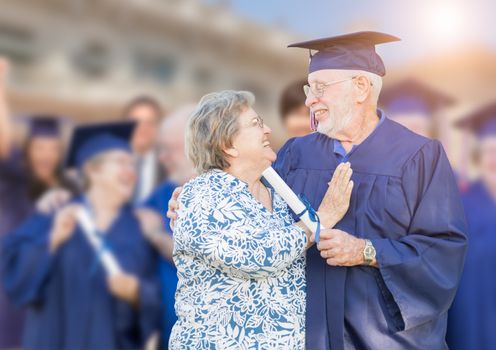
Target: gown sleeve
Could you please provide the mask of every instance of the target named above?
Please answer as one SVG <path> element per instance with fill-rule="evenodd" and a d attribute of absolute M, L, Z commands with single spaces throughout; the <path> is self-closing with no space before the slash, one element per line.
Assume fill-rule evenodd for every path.
<path fill-rule="evenodd" d="M 4 159 L 0 159 L 0 178 L 5 178 L 16 179 L 23 178 L 24 174 L 22 160 L 22 156 L 20 150 L 15 149 Z"/>
<path fill-rule="evenodd" d="M 161 307 L 162 309 L 161 300 L 160 285 L 158 273 L 158 257 L 150 246 L 149 253 L 150 261 L 149 261 L 145 274 L 139 277 L 139 292 L 140 330 L 144 341 L 146 342 L 151 335 L 160 328 Z"/>
<path fill-rule="evenodd" d="M 385 238 L 371 240 L 377 252 L 376 257 L 380 272 L 387 288 L 385 292 L 391 294 L 396 305 L 389 305 L 388 309 L 393 319 L 396 319 L 397 331 L 407 330 L 435 319 L 447 311 L 453 301 L 462 271 L 467 244 L 465 218 L 455 179 L 444 150 L 439 142 L 433 140 L 426 144 L 403 166 L 402 186 L 411 219 L 408 234 L 396 240 Z"/>
<path fill-rule="evenodd" d="M 276 160 L 272 166 L 282 179 L 286 180 L 286 179 L 291 167 L 291 146 L 296 138 L 292 138 L 287 141 L 281 148 L 278 152 Z"/>
<path fill-rule="evenodd" d="M 43 296 L 43 289 L 49 276 L 55 256 L 49 252 L 49 233 L 52 221 L 52 217 L 37 213 L 35 213 L 11 233 L 7 235 L 2 243 L 1 263 L 2 267 L 3 285 L 6 292 L 13 302 L 18 305 L 25 305 L 37 302 L 42 302 Z"/>

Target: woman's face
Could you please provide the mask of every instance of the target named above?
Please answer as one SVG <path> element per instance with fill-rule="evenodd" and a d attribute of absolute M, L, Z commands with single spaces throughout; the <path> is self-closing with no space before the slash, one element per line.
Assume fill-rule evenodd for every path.
<path fill-rule="evenodd" d="M 48 182 L 54 181 L 56 177 L 56 173 L 62 159 L 62 144 L 60 139 L 55 137 L 35 136 L 29 142 L 27 149 L 27 160 L 36 178 Z"/>
<path fill-rule="evenodd" d="M 237 155 L 238 160 L 249 166 L 254 166 L 261 169 L 265 169 L 270 166 L 276 160 L 276 154 L 272 149 L 270 145 L 269 137 L 271 133 L 271 129 L 269 128 L 252 108 L 247 108 L 239 117 L 239 131 L 233 140 L 233 147 Z"/>
<path fill-rule="evenodd" d="M 132 196 L 136 180 L 135 162 L 133 156 L 128 152 L 121 150 L 110 150 L 101 155 L 100 160 L 96 166 L 90 168 L 88 174 L 90 181 L 90 187 L 102 189 L 103 191 L 119 198 L 124 202 L 129 200 Z"/>

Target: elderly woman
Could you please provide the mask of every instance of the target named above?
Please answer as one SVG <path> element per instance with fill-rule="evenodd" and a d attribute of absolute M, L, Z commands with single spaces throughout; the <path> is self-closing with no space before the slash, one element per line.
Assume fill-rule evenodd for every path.
<path fill-rule="evenodd" d="M 186 134 L 187 153 L 200 175 L 185 185 L 179 198 L 179 210 L 174 232 L 174 256 L 179 278 L 176 296 L 176 313 L 179 319 L 174 326 L 169 344 L 170 349 L 304 349 L 305 301 L 305 251 L 311 244 L 311 233 L 300 223 L 295 224 L 285 202 L 261 179 L 262 173 L 277 158 L 269 143 L 270 129 L 252 108 L 254 97 L 250 92 L 223 91 L 204 96 L 191 117 Z M 324 227 L 332 227 L 347 212 L 352 185 L 350 181 L 351 171 L 347 163 L 339 168 L 318 212 Z"/>
<path fill-rule="evenodd" d="M 128 202 L 131 197 L 136 178 L 133 160 L 128 143 L 133 129 L 133 123 L 114 124 L 81 126 L 75 130 L 68 157 L 68 166 L 76 166 L 86 179 L 86 189 L 81 197 L 75 199 L 52 215 L 37 212 L 5 239 L 2 253 L 3 285 L 7 293 L 16 304 L 26 307 L 28 311 L 23 344 L 24 349 L 142 349 L 152 333 L 158 329 L 160 314 L 160 296 L 157 278 L 157 258 L 143 235 L 143 227 Z M 90 215 L 102 243 L 97 252 L 93 249 L 77 220 L 77 212 L 85 208 Z M 111 251 L 122 271 L 111 275 L 107 274 L 100 259 L 102 250 Z"/>

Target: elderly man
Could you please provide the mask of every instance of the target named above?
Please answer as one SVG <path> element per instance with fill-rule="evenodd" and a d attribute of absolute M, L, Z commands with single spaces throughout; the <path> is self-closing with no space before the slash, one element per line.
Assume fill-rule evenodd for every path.
<path fill-rule="evenodd" d="M 304 193 L 317 208 L 326 190 L 330 175 L 339 163 L 346 161 L 351 163 L 355 185 L 348 213 L 334 229 L 328 231 L 325 239 L 307 253 L 307 349 L 438 349 L 447 348 L 444 340 L 447 312 L 454 297 L 462 270 L 466 246 L 466 224 L 455 180 L 444 150 L 439 142 L 417 135 L 387 118 L 376 106 L 385 70 L 382 60 L 375 51 L 374 45 L 399 40 L 391 35 L 373 32 L 362 32 L 290 45 L 317 51 L 310 59 L 306 104 L 310 109 L 316 133 L 291 140 L 281 149 L 276 167 L 282 176 L 295 191 Z"/>
<path fill-rule="evenodd" d="M 441 143 L 416 134 L 387 118 L 376 106 L 385 70 L 383 62 L 374 50 L 376 44 L 400 40 L 395 37 L 378 32 L 360 32 L 351 34 L 290 45 L 317 51 L 310 59 L 306 105 L 310 108 L 312 123 L 317 133 L 289 140 L 279 152 L 275 168 L 295 192 L 305 194 L 314 208 L 318 207 L 325 193 L 334 170 L 341 162 L 351 162 L 354 185 L 349 211 L 335 228 L 322 232 L 320 243 L 307 251 L 306 349 L 446 349 L 445 339 L 447 312 L 454 297 L 462 270 L 466 247 L 466 223 L 454 176 Z M 169 206 L 173 209 L 177 205 L 172 201 Z"/>

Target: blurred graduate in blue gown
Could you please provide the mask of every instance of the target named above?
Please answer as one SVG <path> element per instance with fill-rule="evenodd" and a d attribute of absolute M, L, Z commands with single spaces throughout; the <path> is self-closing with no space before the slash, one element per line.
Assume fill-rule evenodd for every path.
<path fill-rule="evenodd" d="M 42 197 L 49 191 L 56 188 L 65 189 L 65 192 L 76 193 L 76 186 L 64 174 L 62 170 L 63 149 L 58 116 L 49 115 L 29 116 L 28 122 L 29 124 L 27 137 L 22 150 L 13 148 L 7 158 L 0 162 L 0 237 L 4 236 L 11 231 L 33 212 L 36 204 L 42 201 Z M 0 349 L 7 347 L 20 346 L 22 327 L 22 314 L 19 308 L 12 306 L 2 290 L 0 294 Z M 8 338 L 13 341 L 2 341 Z"/>
<path fill-rule="evenodd" d="M 84 194 L 76 198 L 52 215 L 36 212 L 4 239 L 3 245 L 2 266 L 4 287 L 12 302 L 28 307 L 23 342 L 23 349 L 141 349 L 159 327 L 160 309 L 160 293 L 157 278 L 157 257 L 143 235 L 143 223 L 139 221 L 128 201 L 132 196 L 136 175 L 128 142 L 134 125 L 129 123 L 78 126 L 73 135 L 67 159 L 67 167 L 76 166 L 85 179 L 86 187 Z M 89 212 L 102 243 L 98 251 L 92 248 L 76 219 L 76 213 L 83 208 Z M 122 270 L 121 274 L 107 275 L 100 260 L 101 250 L 107 250 L 115 257 Z"/>
<path fill-rule="evenodd" d="M 12 230 L 31 214 L 35 206 L 47 192 L 55 188 L 63 188 L 67 191 L 76 191 L 76 186 L 62 173 L 63 144 L 61 133 L 60 117 L 53 115 L 31 115 L 23 120 L 27 125 L 27 133 L 22 149 L 13 143 L 12 122 L 5 94 L 4 80 L 7 73 L 7 63 L 0 58 L 0 239 Z M 9 302 L 2 287 L 0 287 L 0 349 L 20 348 L 23 326 L 23 311 Z"/>
<path fill-rule="evenodd" d="M 448 331 L 447 339 L 450 349 L 459 350 L 483 350 L 496 349 L 496 281 L 495 277 L 496 265 L 496 122 L 496 104 L 492 104 L 477 111 L 461 121 L 458 125 L 471 131 L 477 139 L 476 160 L 480 176 L 478 180 L 472 183 L 462 196 L 469 229 L 468 234 L 469 244 L 465 266 L 458 292 L 449 314 Z"/>

